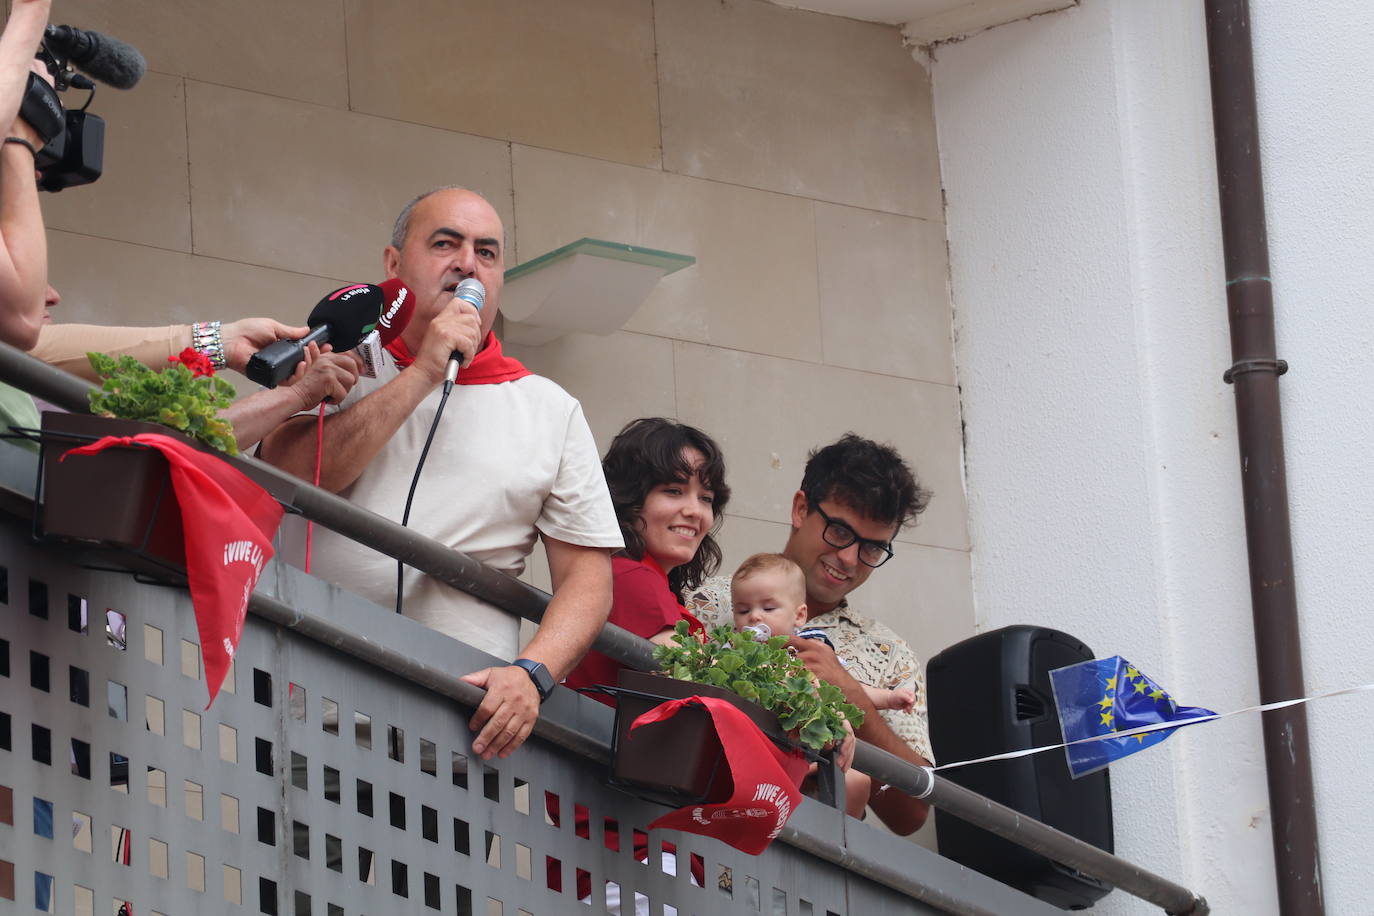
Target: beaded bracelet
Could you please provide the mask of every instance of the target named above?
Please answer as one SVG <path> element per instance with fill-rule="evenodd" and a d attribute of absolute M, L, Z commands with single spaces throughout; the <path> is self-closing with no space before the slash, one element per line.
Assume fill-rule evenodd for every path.
<path fill-rule="evenodd" d="M 192 348 L 205 353 L 210 359 L 215 369 L 223 369 L 227 366 L 221 335 L 221 322 L 217 320 L 208 322 L 197 322 L 192 325 Z"/>

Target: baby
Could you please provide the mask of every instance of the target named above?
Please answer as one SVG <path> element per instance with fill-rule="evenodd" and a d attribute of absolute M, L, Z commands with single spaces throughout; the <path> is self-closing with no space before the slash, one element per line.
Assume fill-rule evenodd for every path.
<path fill-rule="evenodd" d="M 797 636 L 822 640 L 833 650 L 834 646 L 822 630 L 804 627 L 808 620 L 805 599 L 805 579 L 801 568 L 782 554 L 760 553 L 747 558 L 731 579 L 734 628 L 738 631 L 750 631 L 762 639 L 774 635 Z M 915 706 L 915 692 L 909 688 L 887 689 L 863 685 L 863 691 L 878 710 L 910 711 Z M 851 770 L 845 774 L 847 811 L 851 816 L 862 818 L 870 796 L 871 780 L 867 775 Z"/>
<path fill-rule="evenodd" d="M 760 552 L 746 559 L 732 577 L 731 584 L 734 628 L 739 632 L 750 626 L 761 636 L 786 635 L 821 640 L 834 651 L 835 647 L 822 629 L 806 627 L 807 611 L 804 573 L 794 562 L 781 554 Z M 864 692 L 878 710 L 912 711 L 916 702 L 914 690 L 907 688 L 887 689 L 863 685 Z"/>

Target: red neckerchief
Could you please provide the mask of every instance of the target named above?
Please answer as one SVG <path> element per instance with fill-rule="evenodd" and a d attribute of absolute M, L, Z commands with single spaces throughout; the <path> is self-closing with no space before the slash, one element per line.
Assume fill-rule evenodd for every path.
<path fill-rule="evenodd" d="M 490 330 L 482 347 L 469 366 L 460 372 L 457 379 L 458 385 L 495 384 L 514 380 L 530 375 L 530 371 L 517 360 L 503 355 L 499 341 Z M 401 337 L 396 337 L 386 348 L 401 369 L 408 368 L 415 359 Z"/>

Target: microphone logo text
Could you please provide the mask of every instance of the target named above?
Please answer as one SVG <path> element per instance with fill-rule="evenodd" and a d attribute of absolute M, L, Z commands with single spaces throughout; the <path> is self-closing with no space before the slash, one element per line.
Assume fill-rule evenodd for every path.
<path fill-rule="evenodd" d="M 392 320 L 404 304 L 408 294 L 408 288 L 402 287 L 394 301 L 384 314 L 380 317 L 378 323 L 384 328 L 390 329 L 392 326 Z"/>

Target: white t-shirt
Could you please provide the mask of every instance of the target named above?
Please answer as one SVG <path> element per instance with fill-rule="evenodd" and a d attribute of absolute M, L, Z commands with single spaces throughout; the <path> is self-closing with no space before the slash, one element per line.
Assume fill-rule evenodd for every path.
<path fill-rule="evenodd" d="M 579 546 L 620 548 L 622 541 L 593 438 L 578 402 L 551 380 L 533 374 L 507 383 L 454 386 L 417 486 L 408 527 L 512 576 L 520 575 L 539 533 Z M 426 625 L 508 661 L 518 655 L 519 618 L 407 567 L 404 582 L 404 613 Z M 436 387 L 341 497 L 399 523 L 414 470 L 442 395 Z M 396 560 L 316 524 L 311 573 L 390 609 L 395 605 Z M 389 354 L 384 357 L 376 379 L 361 378 L 339 409 L 344 410 L 400 373 Z M 305 526 L 299 523 L 290 531 L 283 525 L 283 552 L 290 563 L 302 565 Z M 348 447 L 347 442 L 331 441 L 326 427 L 324 448 L 335 453 Z"/>

